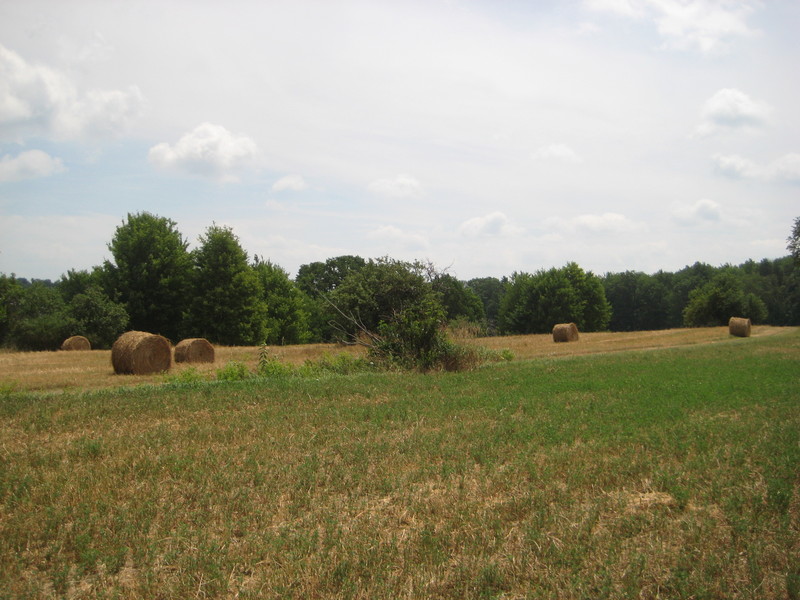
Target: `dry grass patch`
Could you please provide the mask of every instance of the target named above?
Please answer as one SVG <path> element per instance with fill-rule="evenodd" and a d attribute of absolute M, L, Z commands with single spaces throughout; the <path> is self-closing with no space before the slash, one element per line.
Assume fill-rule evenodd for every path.
<path fill-rule="evenodd" d="M 0 432 L 0 550 L 6 559 L 0 582 L 9 597 L 268 598 L 787 598 L 791 570 L 800 558 L 800 495 L 797 482 L 798 414 L 794 395 L 800 347 L 796 334 L 755 343 L 782 345 L 787 354 L 761 356 L 749 341 L 672 352 L 600 356 L 587 360 L 505 363 L 466 374 L 362 374 L 356 377 L 261 380 L 225 385 L 115 390 L 91 394 L 4 396 Z M 222 349 L 235 361 L 258 349 Z M 740 367 L 744 362 L 760 374 L 757 380 Z"/>
<path fill-rule="evenodd" d="M 94 389 L 159 383 L 165 381 L 162 374 L 116 376 L 111 365 L 111 351 L 94 350 L 90 352 L 16 352 L 0 351 L 0 389 L 23 391 L 39 391 L 71 389 Z M 554 344 L 550 334 L 463 339 L 464 343 L 497 351 L 510 350 L 516 359 L 524 359 L 615 352 L 733 341 L 726 327 L 681 329 L 658 331 L 613 333 L 607 332 L 582 334 L 580 341 L 569 344 Z M 232 362 L 242 363 L 253 373 L 257 367 L 261 348 L 215 346 L 215 363 L 174 364 L 170 373 L 178 375 L 187 369 L 195 369 L 200 375 L 211 379 L 219 366 Z M 333 344 L 309 344 L 293 346 L 274 346 L 267 349 L 270 355 L 287 364 L 301 365 L 308 361 L 318 360 L 327 354 L 349 353 L 355 356 L 363 356 L 364 351 L 362 347 Z M 789 331 L 794 328 L 764 326 L 753 326 L 752 337 L 762 337 Z M 782 353 L 786 350 L 767 346 L 761 351 Z"/>

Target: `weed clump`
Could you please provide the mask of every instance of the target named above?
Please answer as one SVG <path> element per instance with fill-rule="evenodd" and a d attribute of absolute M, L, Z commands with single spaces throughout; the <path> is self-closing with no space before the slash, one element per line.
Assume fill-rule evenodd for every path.
<path fill-rule="evenodd" d="M 216 379 L 220 381 L 238 381 L 247 379 L 251 376 L 250 372 L 245 364 L 237 361 L 230 361 L 223 367 L 216 371 Z"/>

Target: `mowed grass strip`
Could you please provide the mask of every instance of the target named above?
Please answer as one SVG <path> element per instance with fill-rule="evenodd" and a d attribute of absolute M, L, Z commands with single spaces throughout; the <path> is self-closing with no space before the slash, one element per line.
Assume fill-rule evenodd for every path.
<path fill-rule="evenodd" d="M 691 347 L 514 361 L 460 374 L 376 374 L 167 385 L 55 395 L 5 392 L 0 398 L 0 598 L 192 598 L 797 598 L 800 593 L 800 333 L 788 330 L 775 335 Z"/>

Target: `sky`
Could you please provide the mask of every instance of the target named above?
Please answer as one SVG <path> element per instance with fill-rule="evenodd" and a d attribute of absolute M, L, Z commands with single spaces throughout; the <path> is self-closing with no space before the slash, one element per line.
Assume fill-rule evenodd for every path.
<path fill-rule="evenodd" d="M 800 215 L 800 3 L 795 0 L 409 0 L 173 1 L 0 0 L 0 273 L 55 280 L 70 269 L 89 269 L 111 258 L 107 245 L 128 215 L 146 211 L 173 220 L 191 249 L 211 224 L 230 226 L 248 254 L 275 262 L 294 276 L 300 265 L 346 254 L 428 261 L 462 279 L 528 272 L 575 263 L 595 273 L 676 271 L 697 261 L 718 265 L 785 256 L 793 219 Z"/>

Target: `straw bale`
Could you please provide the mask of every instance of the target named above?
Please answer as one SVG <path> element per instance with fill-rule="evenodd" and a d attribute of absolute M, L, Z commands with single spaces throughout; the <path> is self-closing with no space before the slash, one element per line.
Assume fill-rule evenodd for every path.
<path fill-rule="evenodd" d="M 734 336 L 741 337 L 750 337 L 751 333 L 751 320 L 748 318 L 731 317 L 729 321 L 729 333 Z"/>
<path fill-rule="evenodd" d="M 571 342 L 579 340 L 579 334 L 578 329 L 575 323 L 565 323 L 561 324 L 556 324 L 553 329 L 552 333 L 554 342 Z"/>
<path fill-rule="evenodd" d="M 174 359 L 176 363 L 213 363 L 215 359 L 215 354 L 214 347 L 205 338 L 191 338 L 180 341 L 176 346 L 174 353 Z"/>
<path fill-rule="evenodd" d="M 111 355 L 114 371 L 118 374 L 126 374 L 143 375 L 157 373 L 169 370 L 171 363 L 171 347 L 169 341 L 162 336 L 140 331 L 128 331 L 120 336 L 113 345 Z"/>
<path fill-rule="evenodd" d="M 83 336 L 76 335 L 68 338 L 61 344 L 61 350 L 72 351 L 80 351 L 91 350 L 91 345 L 88 339 Z"/>

